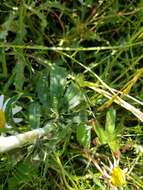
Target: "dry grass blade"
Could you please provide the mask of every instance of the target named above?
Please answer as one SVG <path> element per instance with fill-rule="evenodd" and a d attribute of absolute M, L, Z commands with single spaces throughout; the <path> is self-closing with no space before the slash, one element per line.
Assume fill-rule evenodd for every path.
<path fill-rule="evenodd" d="M 143 113 L 138 109 L 132 105 L 122 99 L 118 96 L 116 94 L 116 96 L 111 94 L 111 93 L 99 88 L 95 87 L 90 87 L 91 89 L 101 94 L 114 102 L 123 107 L 129 111 L 133 114 L 142 122 L 143 122 Z"/>

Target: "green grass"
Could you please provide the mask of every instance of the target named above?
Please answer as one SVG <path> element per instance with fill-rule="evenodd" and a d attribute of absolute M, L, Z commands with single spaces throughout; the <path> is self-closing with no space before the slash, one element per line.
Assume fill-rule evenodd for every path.
<path fill-rule="evenodd" d="M 126 0 L 103 0 L 99 1 L 87 0 L 68 1 L 60 0 L 51 1 L 45 0 L 24 0 L 20 1 L 8 0 L 0 2 L 0 95 L 4 94 L 6 99 L 11 98 L 5 112 L 7 123 L 12 126 L 13 133 L 22 133 L 49 125 L 49 133 L 44 137 L 31 144 L 0 154 L 0 190 L 76 190 L 115 189 L 111 184 L 111 180 L 107 180 L 104 175 L 103 168 L 107 169 L 110 165 L 109 160 L 113 163 L 114 159 L 120 158 L 120 167 L 128 170 L 126 174 L 126 184 L 116 189 L 133 190 L 143 189 L 143 171 L 142 167 L 143 163 L 143 93 L 143 27 L 143 0 Z M 15 124 L 12 118 L 11 110 L 14 105 L 18 105 L 22 107 L 22 111 L 16 115 L 24 119 L 21 123 Z M 7 136 L 11 135 L 11 129 L 0 129 L 1 133 Z"/>

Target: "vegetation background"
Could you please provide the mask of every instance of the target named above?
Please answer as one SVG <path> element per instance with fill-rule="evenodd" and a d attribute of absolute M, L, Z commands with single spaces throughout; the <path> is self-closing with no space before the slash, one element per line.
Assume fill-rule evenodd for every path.
<path fill-rule="evenodd" d="M 13 133 L 21 133 L 48 125 L 48 132 L 45 137 L 34 142 L 34 144 L 25 146 L 0 155 L 0 190 L 66 190 L 121 189 L 134 190 L 143 189 L 143 115 L 141 111 L 143 111 L 143 38 L 143 1 L 141 0 L 65 0 L 6 0 L 1 0 L 0 5 L 0 94 L 4 94 L 6 98 L 11 98 L 10 104 L 6 106 L 6 119 L 9 124 L 13 126 Z M 113 187 L 110 180 L 104 178 L 102 171 L 108 170 L 109 162 L 114 162 L 114 159 L 120 160 L 120 167 L 123 169 L 127 168 L 126 180 L 124 185 Z M 16 104 L 22 107 L 22 111 L 16 115 L 23 118 L 22 123 L 16 125 L 12 120 L 11 107 Z M 1 129 L 1 133 L 5 133 L 5 135 L 11 135 L 11 129 Z"/>

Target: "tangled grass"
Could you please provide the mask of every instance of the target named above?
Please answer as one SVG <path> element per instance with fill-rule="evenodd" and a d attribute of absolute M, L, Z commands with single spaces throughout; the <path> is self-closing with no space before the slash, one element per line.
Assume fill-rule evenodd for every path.
<path fill-rule="evenodd" d="M 89 0 L 66 1 L 62 0 L 51 1 L 47 0 L 24 0 L 20 1 L 8 0 L 0 3 L 0 95 L 4 94 L 5 100 L 9 99 L 4 112 L 0 106 L 0 129 L 1 135 L 0 142 L 0 190 L 43 190 L 47 189 L 58 190 L 70 190 L 99 189 L 104 190 L 108 189 L 115 190 L 119 189 L 134 190 L 143 189 L 143 144 L 143 76 L 143 52 L 142 48 L 143 44 L 143 0 L 123 0 L 113 1 L 101 0 L 97 1 Z M 19 123 L 15 123 L 12 111 L 16 105 L 23 109 L 15 115 L 23 120 Z M 4 128 L 4 121 L 11 127 Z M 14 143 L 16 138 L 16 146 Z"/>

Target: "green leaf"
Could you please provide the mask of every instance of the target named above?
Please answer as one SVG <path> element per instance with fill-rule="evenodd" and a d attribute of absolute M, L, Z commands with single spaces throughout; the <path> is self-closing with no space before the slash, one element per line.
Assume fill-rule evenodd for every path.
<path fill-rule="evenodd" d="M 6 77 L 7 77 L 8 73 L 8 70 L 6 62 L 6 53 L 4 48 L 1 48 L 0 51 L 0 65 L 2 65 L 3 72 L 3 76 Z"/>
<path fill-rule="evenodd" d="M 39 128 L 40 126 L 40 122 L 41 112 L 41 108 L 39 104 L 40 103 L 35 102 L 37 103 L 31 103 L 29 107 L 29 123 L 32 129 L 33 128 Z"/>
<path fill-rule="evenodd" d="M 52 97 L 56 97 L 58 98 L 62 96 L 64 92 L 64 90 L 66 83 L 67 79 L 66 81 L 67 74 L 66 69 L 63 68 L 58 66 L 52 66 L 50 74 L 50 89 L 51 95 Z"/>
<path fill-rule="evenodd" d="M 80 104 L 81 100 L 82 100 L 82 96 L 79 88 L 72 82 L 68 87 L 66 90 L 65 96 L 64 96 L 68 103 L 68 107 L 69 109 L 73 109 Z"/>
<path fill-rule="evenodd" d="M 116 114 L 116 110 L 112 108 L 110 108 L 107 113 L 106 116 L 106 120 L 105 129 L 108 133 L 113 135 L 115 131 L 115 126 Z"/>
<path fill-rule="evenodd" d="M 50 73 L 50 95 L 52 103 L 52 108 L 55 112 L 59 112 L 59 111 L 63 105 L 61 101 L 62 97 L 63 97 L 66 84 L 67 80 L 67 78 L 66 80 L 67 74 L 66 69 L 63 68 L 58 66 L 52 66 Z"/>
<path fill-rule="evenodd" d="M 72 82 L 68 83 L 67 78 L 68 74 L 66 70 L 66 69 L 63 68 L 53 64 L 52 66 L 44 70 L 40 74 L 38 81 L 36 85 L 36 90 L 41 103 L 47 108 L 51 110 L 55 113 L 64 113 L 74 109 L 77 105 L 78 106 L 83 98 L 82 94 L 79 87 Z"/>
<path fill-rule="evenodd" d="M 14 190 L 19 188 L 16 187 L 23 185 L 21 184 L 26 184 L 34 179 L 37 175 L 37 168 L 34 166 L 29 162 L 28 161 L 24 162 L 22 162 L 24 161 L 20 162 L 15 170 L 14 172 L 13 170 L 13 176 L 8 179 L 8 189 L 10 190 Z"/>
<path fill-rule="evenodd" d="M 105 130 L 107 134 L 108 138 L 108 144 L 110 148 L 113 152 L 118 151 L 120 146 L 118 136 L 117 138 L 117 134 L 115 130 L 115 126 L 116 114 L 116 110 L 112 108 L 110 108 L 107 113 L 106 115 L 106 119 Z"/>
<path fill-rule="evenodd" d="M 49 70 L 47 69 L 45 70 L 44 71 L 40 73 L 39 78 L 36 85 L 36 91 L 40 100 L 41 103 L 45 106 L 46 106 L 50 107 L 51 105 L 50 95 L 49 88 Z"/>
<path fill-rule="evenodd" d="M 21 91 L 23 87 L 24 81 L 24 68 L 25 66 L 21 61 L 17 63 L 15 69 L 15 76 L 14 83 L 16 90 L 20 90 Z"/>
<path fill-rule="evenodd" d="M 26 63 L 25 65 L 26 61 L 23 55 L 23 52 L 20 50 L 19 50 L 17 51 L 16 52 L 16 56 L 15 54 L 16 60 L 16 65 L 14 69 L 15 76 L 14 81 L 14 83 L 16 90 L 22 91 L 23 86 L 25 79 L 24 74 L 24 70 Z"/>
<path fill-rule="evenodd" d="M 15 20 L 14 20 L 16 16 L 15 14 L 10 13 L 6 20 L 3 24 L 1 24 L 0 36 L 0 40 L 1 40 L 5 41 L 7 36 L 8 36 L 8 32 L 10 31 L 15 32 L 16 30 L 15 24 Z"/>
<path fill-rule="evenodd" d="M 112 151 L 115 152 L 119 150 L 120 146 L 118 138 L 113 139 L 112 140 L 110 139 L 108 143 L 109 146 Z"/>
<path fill-rule="evenodd" d="M 39 79 L 37 83 L 36 90 L 38 94 L 38 96 L 41 102 L 44 106 L 48 106 L 48 107 L 53 109 L 55 112 L 59 112 L 58 111 L 63 104 L 59 104 L 62 102 L 60 101 L 63 97 L 66 85 L 67 79 L 66 80 L 67 73 L 65 69 L 61 67 L 54 65 L 53 65 L 49 68 L 44 70 L 42 74 L 39 77 Z"/>
<path fill-rule="evenodd" d="M 83 146 L 87 148 L 91 147 L 90 146 L 91 138 L 91 127 L 85 124 L 81 125 L 80 125 L 77 127 L 76 134 L 77 141 Z"/>
<path fill-rule="evenodd" d="M 96 119 L 96 122 L 94 126 L 94 131 L 95 129 L 96 134 L 98 137 L 101 144 L 107 144 L 108 142 L 108 138 L 107 133 L 104 129 L 103 127 L 102 129 L 102 125 L 101 127 L 99 123 Z"/>

